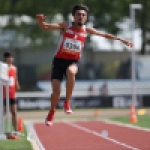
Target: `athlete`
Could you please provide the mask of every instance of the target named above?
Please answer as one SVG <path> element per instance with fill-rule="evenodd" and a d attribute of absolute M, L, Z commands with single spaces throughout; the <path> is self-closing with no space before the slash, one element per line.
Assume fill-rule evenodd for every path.
<path fill-rule="evenodd" d="M 15 131 L 19 130 L 17 128 L 17 107 L 16 94 L 16 90 L 19 90 L 20 88 L 17 76 L 17 68 L 12 64 L 14 59 L 14 57 L 12 53 L 10 52 L 4 52 L 3 56 L 4 60 L 5 63 L 8 64 L 9 70 L 8 69 L 9 83 L 9 98 L 10 108 L 12 116 L 12 123 L 15 130 Z M 3 90 L 3 96 L 4 112 L 4 116 L 6 113 L 6 88 L 4 85 Z"/>
<path fill-rule="evenodd" d="M 37 14 L 36 17 L 40 28 L 47 31 L 60 30 L 61 35 L 59 44 L 55 55 L 53 61 L 52 68 L 51 83 L 52 87 L 51 102 L 51 107 L 47 116 L 45 122 L 46 125 L 50 126 L 53 124 L 53 120 L 56 109 L 56 106 L 58 102 L 60 97 L 61 87 L 61 82 L 63 78 L 63 75 L 66 75 L 67 79 L 66 84 L 66 99 L 64 102 L 64 111 L 68 114 L 72 114 L 72 110 L 70 106 L 70 101 L 72 94 L 75 82 L 75 75 L 77 74 L 78 68 L 78 62 L 81 56 L 82 49 L 83 49 L 86 38 L 88 34 L 91 34 L 114 40 L 118 40 L 122 42 L 126 45 L 132 47 L 133 45 L 134 44 L 128 41 L 117 37 L 113 35 L 109 34 L 102 33 L 93 28 L 89 27 L 86 27 L 85 23 L 86 23 L 89 10 L 88 7 L 82 4 L 78 4 L 73 7 L 72 11 L 72 15 L 74 20 L 73 22 L 69 22 L 49 23 L 45 22 L 46 18 L 43 14 Z"/>

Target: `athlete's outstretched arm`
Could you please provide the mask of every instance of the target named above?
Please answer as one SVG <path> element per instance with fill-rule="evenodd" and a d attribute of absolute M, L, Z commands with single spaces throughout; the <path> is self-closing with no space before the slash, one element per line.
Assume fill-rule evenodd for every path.
<path fill-rule="evenodd" d="M 111 34 L 106 34 L 108 33 L 104 34 L 106 33 L 102 33 L 93 28 L 91 28 L 87 27 L 86 29 L 88 34 L 92 34 L 103 37 L 108 38 L 106 39 L 118 40 L 122 42 L 126 45 L 132 47 L 133 47 L 134 44 L 131 42 L 121 38 L 115 36 Z"/>
<path fill-rule="evenodd" d="M 43 14 L 37 14 L 36 17 L 37 20 L 41 29 L 46 30 L 52 30 L 65 29 L 67 24 L 68 23 L 63 22 L 59 23 L 47 23 L 45 22 L 46 18 Z"/>

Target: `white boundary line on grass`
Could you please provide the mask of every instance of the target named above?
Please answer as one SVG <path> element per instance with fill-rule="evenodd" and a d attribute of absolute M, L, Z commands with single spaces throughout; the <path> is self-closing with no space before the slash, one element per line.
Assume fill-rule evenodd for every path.
<path fill-rule="evenodd" d="M 130 124 L 126 124 L 116 121 L 109 120 L 105 119 L 106 120 L 99 120 L 102 122 L 109 124 L 113 124 L 119 126 L 130 128 L 137 130 L 146 131 L 146 132 L 150 132 L 150 129 L 142 127 L 137 126 Z"/>
<path fill-rule="evenodd" d="M 63 122 L 66 124 L 73 127 L 88 133 L 92 134 L 96 136 L 98 136 L 109 141 L 122 146 L 128 148 L 132 150 L 140 150 L 140 149 L 133 147 L 124 143 L 118 141 L 114 139 L 107 136 L 108 137 L 105 137 L 101 134 L 97 132 L 84 127 L 74 123 L 68 122 Z"/>
<path fill-rule="evenodd" d="M 29 122 L 25 122 L 26 127 L 27 131 L 27 139 L 30 141 L 35 140 L 40 150 L 46 150 L 42 144 L 38 136 L 37 135 L 37 134 L 34 128 L 33 123 Z"/>

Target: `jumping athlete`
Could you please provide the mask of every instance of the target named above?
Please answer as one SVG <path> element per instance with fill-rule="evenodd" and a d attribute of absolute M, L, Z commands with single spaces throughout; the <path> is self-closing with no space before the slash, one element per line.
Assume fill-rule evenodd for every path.
<path fill-rule="evenodd" d="M 70 101 L 72 94 L 75 82 L 75 76 L 78 70 L 78 62 L 81 56 L 82 49 L 83 49 L 86 38 L 88 34 L 91 34 L 114 40 L 118 40 L 122 42 L 126 45 L 132 47 L 133 43 L 110 34 L 105 34 L 100 32 L 95 29 L 90 27 L 86 27 L 85 23 L 86 23 L 89 10 L 88 7 L 82 4 L 79 4 L 74 6 L 72 10 L 72 14 L 74 21 L 72 22 L 47 23 L 45 22 L 46 18 L 43 14 L 37 14 L 36 17 L 39 25 L 41 29 L 48 31 L 56 30 L 60 30 L 61 35 L 59 44 L 57 50 L 57 51 L 54 57 L 52 67 L 51 84 L 52 88 L 51 101 L 51 107 L 47 116 L 45 122 L 46 125 L 51 126 L 53 122 L 54 115 L 56 110 L 56 106 L 58 102 L 60 97 L 61 87 L 61 82 L 63 78 L 63 75 L 66 75 L 67 79 L 66 84 L 66 99 L 64 102 L 64 111 L 68 114 L 72 114 L 72 111 L 70 105 Z"/>
<path fill-rule="evenodd" d="M 18 81 L 17 74 L 17 68 L 12 64 L 14 59 L 14 57 L 12 53 L 10 52 L 4 52 L 3 56 L 4 60 L 5 63 L 8 64 L 9 70 L 8 69 L 9 83 L 9 98 L 10 108 L 12 116 L 12 123 L 15 130 L 16 131 L 18 131 L 17 124 L 17 105 L 16 94 L 16 90 L 19 90 L 20 88 Z M 4 116 L 6 113 L 6 88 L 4 85 L 3 90 L 3 99 L 4 101 L 3 100 L 4 108 Z"/>

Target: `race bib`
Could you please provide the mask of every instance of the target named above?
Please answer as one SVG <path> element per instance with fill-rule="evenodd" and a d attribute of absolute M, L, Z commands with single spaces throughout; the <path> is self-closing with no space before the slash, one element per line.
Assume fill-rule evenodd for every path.
<path fill-rule="evenodd" d="M 9 79 L 9 84 L 10 86 L 14 85 L 14 79 L 15 78 L 11 77 Z"/>
<path fill-rule="evenodd" d="M 81 41 L 73 39 L 67 38 L 66 38 L 64 42 L 63 49 L 63 51 L 70 53 L 74 53 L 72 54 L 79 53 L 81 51 L 82 45 Z"/>

